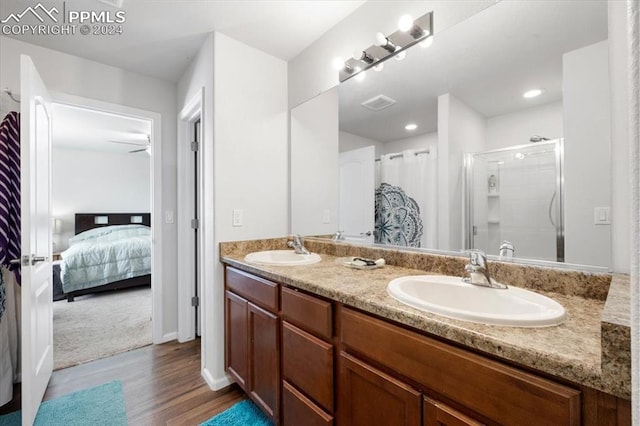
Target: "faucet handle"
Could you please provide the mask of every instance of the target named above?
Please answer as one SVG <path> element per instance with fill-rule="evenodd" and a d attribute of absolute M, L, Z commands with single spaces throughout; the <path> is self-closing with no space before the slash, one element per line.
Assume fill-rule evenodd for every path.
<path fill-rule="evenodd" d="M 476 249 L 471 249 L 466 251 L 466 252 L 469 256 L 469 260 L 471 265 L 474 266 L 482 267 L 486 267 L 487 260 L 486 255 L 482 250 Z"/>

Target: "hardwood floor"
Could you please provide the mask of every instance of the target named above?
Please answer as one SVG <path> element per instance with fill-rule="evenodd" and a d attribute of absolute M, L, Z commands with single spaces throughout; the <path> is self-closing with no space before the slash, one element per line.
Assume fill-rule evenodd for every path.
<path fill-rule="evenodd" d="M 46 400 L 115 380 L 121 380 L 123 387 L 129 425 L 197 425 L 245 398 L 245 394 L 235 385 L 217 392 L 211 391 L 200 375 L 200 339 L 185 343 L 172 342 L 160 345 L 154 345 L 84 364 L 54 372 L 45 395 Z"/>

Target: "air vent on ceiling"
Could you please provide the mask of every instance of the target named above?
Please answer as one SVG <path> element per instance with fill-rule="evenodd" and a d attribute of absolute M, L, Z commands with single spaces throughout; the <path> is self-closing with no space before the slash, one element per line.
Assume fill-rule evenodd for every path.
<path fill-rule="evenodd" d="M 361 103 L 361 107 L 362 106 L 373 111 L 379 111 L 389 107 L 395 104 L 396 102 L 395 100 L 387 96 L 383 95 L 379 95 Z"/>

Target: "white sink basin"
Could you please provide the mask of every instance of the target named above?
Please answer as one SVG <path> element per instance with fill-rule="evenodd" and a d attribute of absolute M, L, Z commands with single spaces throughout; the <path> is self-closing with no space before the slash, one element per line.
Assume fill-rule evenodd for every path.
<path fill-rule="evenodd" d="M 506 289 L 496 289 L 478 286 L 466 283 L 459 277 L 432 275 L 408 276 L 392 280 L 388 285 L 387 289 L 390 296 L 403 303 L 418 309 L 452 318 L 488 324 L 522 327 L 545 327 L 561 324 L 565 318 L 565 310 L 560 304 L 549 298 L 534 292 L 514 287 Z"/>
<path fill-rule="evenodd" d="M 267 265 L 288 266 L 306 265 L 316 263 L 321 261 L 320 255 L 313 253 L 307 255 L 305 254 L 296 254 L 294 250 L 271 250 L 269 251 L 263 251 L 250 253 L 246 255 L 244 259 L 248 262 Z"/>

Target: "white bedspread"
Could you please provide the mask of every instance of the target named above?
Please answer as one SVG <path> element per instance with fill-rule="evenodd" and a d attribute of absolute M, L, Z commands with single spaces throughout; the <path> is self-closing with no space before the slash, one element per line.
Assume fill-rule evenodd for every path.
<path fill-rule="evenodd" d="M 94 287 L 121 280 L 151 273 L 151 238 L 150 229 L 143 225 L 121 225 L 96 228 L 79 234 L 70 239 L 71 247 L 60 254 L 63 260 L 61 267 L 61 276 L 64 293 Z"/>

